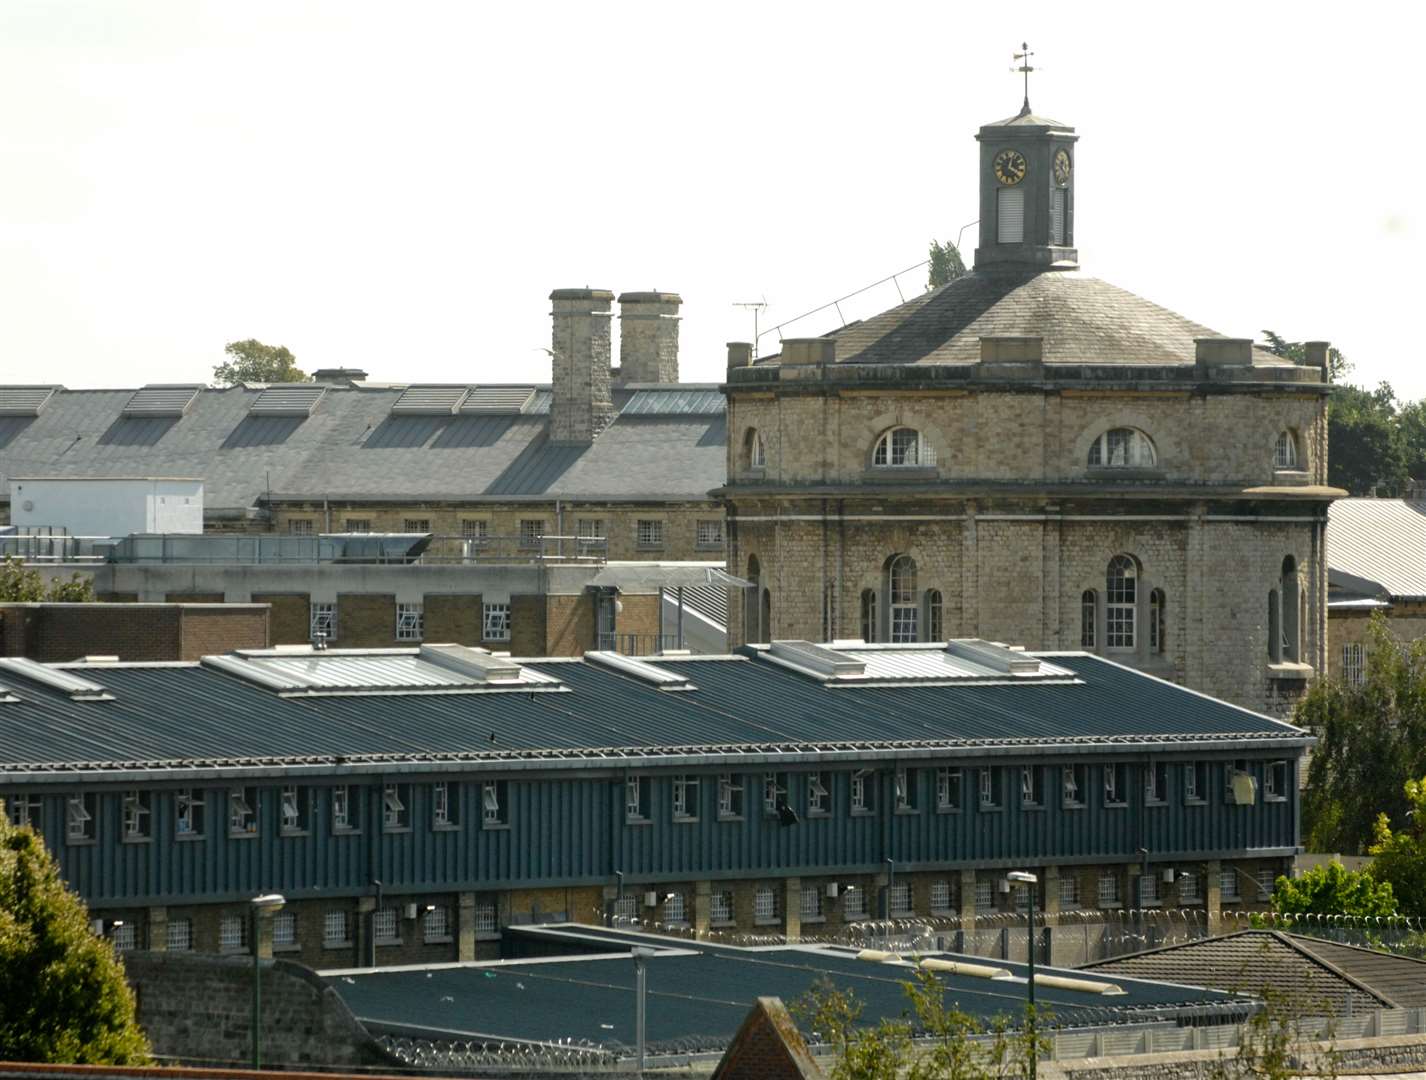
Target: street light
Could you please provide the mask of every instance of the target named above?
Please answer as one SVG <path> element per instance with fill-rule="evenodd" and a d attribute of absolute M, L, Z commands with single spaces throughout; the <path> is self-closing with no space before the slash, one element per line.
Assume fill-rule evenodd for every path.
<path fill-rule="evenodd" d="M 631 950 L 636 972 L 636 1026 L 637 1076 L 643 1078 L 645 1069 L 647 1037 L 646 1032 L 646 960 L 656 955 L 656 949 L 646 946 L 634 946 Z"/>
<path fill-rule="evenodd" d="M 1038 1049 L 1036 1038 L 1035 1009 L 1035 959 L 1036 943 L 1035 930 L 1036 896 L 1038 879 L 1035 874 L 1022 871 L 1012 871 L 1007 874 L 1007 878 L 1011 883 L 1029 887 L 1029 922 L 1027 956 L 1028 977 L 1027 982 L 1028 1007 L 1027 1018 L 1029 1041 L 1029 1059 L 1031 1080 L 1036 1080 Z"/>
<path fill-rule="evenodd" d="M 285 898 L 279 894 L 265 894 L 250 899 L 250 934 L 253 959 L 253 984 L 251 1032 L 251 1042 L 253 1070 L 261 1069 L 260 1031 L 261 1027 L 261 990 L 260 967 L 260 916 L 273 914 L 285 905 Z"/>

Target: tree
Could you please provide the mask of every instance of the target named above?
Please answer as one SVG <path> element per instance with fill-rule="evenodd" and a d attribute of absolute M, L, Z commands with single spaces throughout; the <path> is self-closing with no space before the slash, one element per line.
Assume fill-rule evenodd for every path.
<path fill-rule="evenodd" d="M 1272 330 L 1262 330 L 1263 335 L 1267 339 L 1264 346 L 1270 352 L 1277 356 L 1292 360 L 1296 364 L 1305 365 L 1307 361 L 1305 345 L 1300 342 L 1290 342 Z M 1352 365 L 1341 351 L 1334 347 L 1328 347 L 1328 374 L 1331 381 L 1335 384 L 1351 370 Z"/>
<path fill-rule="evenodd" d="M 1367 852 L 1374 858 L 1369 873 L 1399 896 L 1401 913 L 1419 918 L 1426 917 L 1426 777 L 1406 781 L 1403 790 L 1410 807 L 1402 818 L 1403 828 L 1393 833 L 1387 813 L 1380 814 L 1375 825 L 1374 840 Z"/>
<path fill-rule="evenodd" d="M 53 859 L 32 829 L 12 827 L 6 814 L 0 813 L 0 990 L 4 1004 L 0 1011 L 0 1060 L 63 1063 L 138 1065 L 150 1061 L 148 1044 L 135 1019 L 135 1001 L 110 942 L 92 934 L 84 902 L 65 888 Z"/>
<path fill-rule="evenodd" d="M 955 244 L 948 241 L 943 244 L 932 238 L 929 248 L 928 290 L 934 289 L 966 275 L 967 271 L 960 253 Z"/>
<path fill-rule="evenodd" d="M 253 339 L 228 343 L 223 350 L 231 359 L 213 368 L 214 379 L 225 386 L 248 382 L 265 383 L 296 382 L 311 381 L 309 376 L 295 366 L 295 356 L 284 346 L 268 346 Z"/>
<path fill-rule="evenodd" d="M 1387 917 L 1398 913 L 1397 900 L 1390 882 L 1378 881 L 1374 875 L 1366 871 L 1347 871 L 1338 860 L 1312 867 L 1299 878 L 1279 877 L 1275 884 L 1272 899 L 1272 909 L 1280 915 L 1323 914 L 1344 914 L 1361 917 Z"/>
<path fill-rule="evenodd" d="M 6 556 L 0 563 L 0 602 L 95 602 L 95 596 L 92 579 L 75 572 L 67 579 L 52 579 L 47 586 L 42 576 L 37 570 L 27 569 L 19 558 L 14 556 Z"/>
<path fill-rule="evenodd" d="M 1382 382 L 1374 392 L 1352 386 L 1334 386 L 1328 404 L 1329 484 L 1347 489 L 1352 495 L 1395 494 L 1404 489 L 1409 474 L 1408 449 L 1399 418 L 1394 392 L 1390 384 Z"/>

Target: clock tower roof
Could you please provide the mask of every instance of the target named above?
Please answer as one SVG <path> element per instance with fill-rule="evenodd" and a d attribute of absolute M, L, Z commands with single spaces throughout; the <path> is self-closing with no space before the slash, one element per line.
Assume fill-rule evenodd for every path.
<path fill-rule="evenodd" d="M 981 130 L 1011 127 L 1053 129 L 1072 132 L 1073 127 L 1023 110 L 1015 116 L 983 125 Z"/>

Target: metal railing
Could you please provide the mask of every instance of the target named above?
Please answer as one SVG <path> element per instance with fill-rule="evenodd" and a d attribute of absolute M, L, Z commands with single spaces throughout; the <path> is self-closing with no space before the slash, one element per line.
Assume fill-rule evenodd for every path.
<path fill-rule="evenodd" d="M 602 651 L 611 651 L 623 655 L 635 657 L 655 655 L 665 650 L 683 648 L 676 634 L 601 632 L 597 635 L 597 648 Z"/>

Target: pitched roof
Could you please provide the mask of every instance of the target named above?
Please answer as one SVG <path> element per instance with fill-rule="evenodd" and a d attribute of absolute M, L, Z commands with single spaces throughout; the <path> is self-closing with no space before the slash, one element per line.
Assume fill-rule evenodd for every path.
<path fill-rule="evenodd" d="M 182 415 L 126 416 L 134 390 L 57 390 L 35 415 L 0 415 L 0 502 L 8 498 L 8 479 L 18 476 L 91 478 L 130 475 L 183 475 L 203 478 L 207 511 L 234 511 L 253 507 L 265 496 L 385 500 L 551 500 L 557 498 L 628 500 L 701 499 L 725 480 L 726 421 L 722 396 L 712 385 L 680 384 L 654 394 L 648 386 L 615 391 L 615 408 L 634 402 L 589 446 L 558 446 L 548 442 L 548 388 L 522 387 L 527 405 L 432 416 L 392 412 L 407 387 L 328 387 L 307 415 L 265 415 L 252 407 L 273 393 L 264 388 L 184 389 L 196 395 Z"/>
<path fill-rule="evenodd" d="M 1341 1014 L 1350 1010 L 1426 1006 L 1426 961 L 1334 943 L 1310 936 L 1263 930 L 1249 930 L 1159 948 L 1084 965 L 1092 971 L 1207 986 L 1260 995 L 1270 989 L 1284 995 L 1310 1013 Z"/>
<path fill-rule="evenodd" d="M 1361 594 L 1415 599 L 1426 598 L 1426 501 L 1398 499 L 1347 498 L 1338 500 L 1330 506 L 1327 533 L 1327 552 L 1330 582 L 1334 587 Z"/>
<path fill-rule="evenodd" d="M 972 273 L 896 307 L 834 333 L 837 363 L 913 365 L 978 363 L 981 336 L 1040 336 L 1045 364 L 1192 365 L 1196 360 L 1195 338 L 1224 336 L 1114 285 L 1073 272 L 1055 271 L 1034 274 Z M 1290 366 L 1292 362 L 1257 348 L 1253 353 L 1254 365 Z"/>

